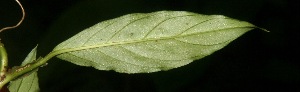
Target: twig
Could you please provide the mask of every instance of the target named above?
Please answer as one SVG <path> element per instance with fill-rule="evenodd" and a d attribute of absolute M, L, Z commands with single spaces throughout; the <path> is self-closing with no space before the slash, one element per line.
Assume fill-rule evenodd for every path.
<path fill-rule="evenodd" d="M 21 3 L 17 0 L 16 1 L 19 5 L 22 11 L 22 17 L 20 21 L 14 26 L 6 27 L 2 28 L 0 31 L 1 32 L 5 30 L 12 29 L 18 27 L 23 21 L 25 17 L 25 12 L 23 7 Z"/>

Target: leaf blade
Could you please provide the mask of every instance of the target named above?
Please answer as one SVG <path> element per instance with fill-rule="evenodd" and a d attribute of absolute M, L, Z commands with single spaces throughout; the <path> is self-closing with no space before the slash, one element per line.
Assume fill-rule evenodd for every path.
<path fill-rule="evenodd" d="M 241 21 L 218 15 L 212 15 L 210 16 L 181 11 L 162 11 L 146 14 L 131 14 L 110 20 L 102 22 L 83 31 L 58 45 L 53 51 L 62 53 L 56 57 L 83 66 L 91 66 L 101 70 L 114 70 L 118 72 L 129 73 L 135 73 L 152 72 L 171 69 L 185 65 L 193 61 L 193 60 L 202 58 L 222 48 L 235 39 L 251 29 L 255 28 L 255 26 L 247 22 Z"/>

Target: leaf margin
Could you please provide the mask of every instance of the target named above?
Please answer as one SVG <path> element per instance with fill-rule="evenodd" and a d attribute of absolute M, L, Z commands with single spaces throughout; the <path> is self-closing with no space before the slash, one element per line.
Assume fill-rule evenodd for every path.
<path fill-rule="evenodd" d="M 116 43 L 112 42 L 105 45 L 99 44 L 101 45 L 89 46 L 84 46 L 79 48 L 59 49 L 59 46 L 63 43 L 69 40 L 79 34 L 86 30 L 90 29 L 91 27 L 87 29 L 86 29 L 79 33 L 67 40 L 58 45 L 54 48 L 53 52 L 56 53 L 58 58 L 62 59 L 60 56 L 63 54 L 68 53 L 70 53 L 82 50 L 86 50 L 96 48 L 111 46 L 122 44 L 128 44 L 132 42 L 130 42 Z M 250 29 L 243 33 L 243 34 L 255 28 L 259 28 L 254 25 L 250 23 L 243 21 L 241 21 L 227 17 L 220 15 L 209 15 L 212 16 L 216 16 L 221 18 L 223 18 L 221 17 L 226 18 L 240 22 L 247 23 L 249 24 L 247 26 L 243 26 L 237 27 L 235 28 L 248 28 Z M 122 17 L 131 15 L 133 14 L 127 14 L 129 15 L 125 15 L 120 17 L 105 21 L 101 22 L 95 25 L 97 25 L 101 23 L 109 21 L 118 19 Z M 132 72 L 135 73 L 144 73 L 142 72 Z M 131 72 L 126 72 L 125 70 L 125 73 L 133 73 Z M 87 65 L 80 65 L 83 66 L 89 66 Z M 68 61 L 69 60 L 64 59 L 62 60 L 64 60 Z M 89 65 L 96 68 L 97 69 L 95 66 Z M 153 39 L 153 41 L 156 40 L 158 39 Z M 228 42 L 230 42 L 234 40 L 233 38 L 231 41 Z M 120 71 L 115 70 L 115 71 L 120 72 Z M 152 14 L 150 13 L 145 13 L 148 14 Z M 132 43 L 135 43 L 133 40 Z M 71 61 L 70 61 L 69 62 L 75 63 Z M 156 72 L 154 71 L 149 71 L 152 72 Z M 158 12 L 154 12 L 152 13 L 156 13 Z M 194 14 L 196 13 L 191 13 L 193 14 Z M 149 41 L 149 40 L 150 39 L 146 40 Z M 141 13 L 136 13 L 139 14 Z M 214 51 L 211 53 L 212 54 Z M 81 64 L 76 64 L 79 65 Z M 176 68 L 178 67 L 173 67 Z M 190 13 L 192 12 L 188 12 Z M 152 40 L 151 38 L 150 40 Z M 208 55 L 210 55 L 209 53 Z M 101 68 L 100 70 L 102 70 Z M 113 68 L 112 70 L 114 70 Z M 159 69 L 158 71 L 160 71 Z"/>

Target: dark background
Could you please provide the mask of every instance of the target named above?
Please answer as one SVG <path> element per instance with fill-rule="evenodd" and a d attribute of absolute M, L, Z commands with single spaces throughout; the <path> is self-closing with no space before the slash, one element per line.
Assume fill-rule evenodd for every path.
<path fill-rule="evenodd" d="M 228 16 L 237 19 L 247 21 L 270 31 L 269 33 L 257 29 L 250 31 L 227 46 L 211 55 L 185 66 L 167 71 L 163 71 L 149 74 L 123 74 L 112 71 L 100 71 L 90 67 L 83 67 L 77 66 L 71 63 L 54 58 L 49 61 L 47 66 L 39 69 L 39 80 L 41 92 L 125 92 L 219 92 L 230 91 L 241 92 L 248 91 L 257 92 L 261 91 L 268 92 L 300 92 L 300 74 L 299 59 L 297 55 L 299 52 L 299 14 L 299 3 L 295 1 L 281 0 L 189 0 L 182 1 L 176 0 L 78 0 L 20 0 L 26 11 L 26 18 L 20 27 L 0 33 L 1 42 L 5 44 L 9 57 L 9 66 L 19 65 L 30 51 L 33 48 L 38 44 L 38 56 L 44 56 L 52 50 L 56 45 L 86 28 L 91 26 L 101 21 L 121 16 L 125 14 L 141 12 L 145 13 L 163 10 L 173 10 L 188 11 L 203 14 L 218 14 Z M 14 0 L 0 0 L 0 28 L 16 24 L 22 16 L 19 7 Z"/>

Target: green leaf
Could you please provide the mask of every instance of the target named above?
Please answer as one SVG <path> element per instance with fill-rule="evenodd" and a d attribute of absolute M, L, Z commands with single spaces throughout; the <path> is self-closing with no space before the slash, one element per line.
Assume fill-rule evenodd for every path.
<path fill-rule="evenodd" d="M 29 74 L 26 74 L 22 77 L 16 80 L 10 82 L 9 89 L 10 92 L 39 92 L 39 86 L 38 81 L 37 70 L 33 70 L 33 72 Z M 36 60 L 36 52 L 37 47 L 35 47 L 27 56 L 23 62 L 22 62 L 21 66 L 23 66 Z"/>
<path fill-rule="evenodd" d="M 256 27 L 250 23 L 233 19 L 220 15 L 204 15 L 182 11 L 158 11 L 160 12 L 146 13 L 140 13 L 130 14 L 102 22 L 82 31 L 82 32 L 63 42 L 53 49 L 53 53 L 58 54 L 58 58 L 68 61 L 81 66 L 91 66 L 101 70 L 112 70 L 124 73 L 138 73 L 153 72 L 172 69 L 191 63 L 193 60 L 200 59 L 222 48 L 232 41 L 246 32 Z"/>

